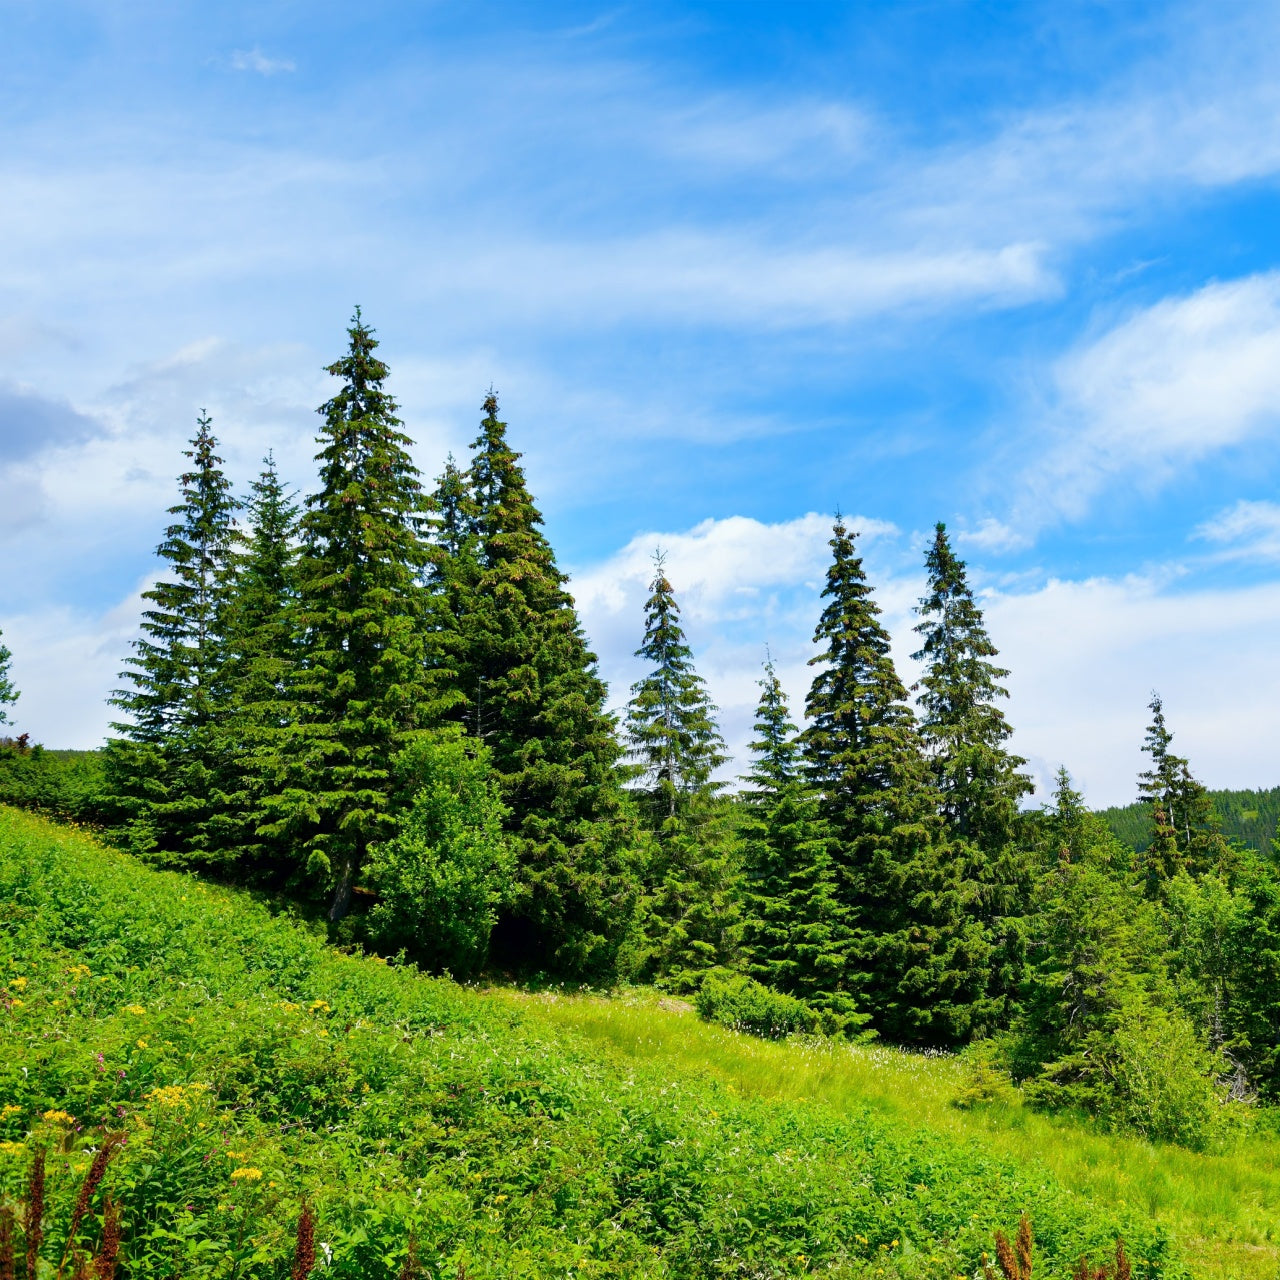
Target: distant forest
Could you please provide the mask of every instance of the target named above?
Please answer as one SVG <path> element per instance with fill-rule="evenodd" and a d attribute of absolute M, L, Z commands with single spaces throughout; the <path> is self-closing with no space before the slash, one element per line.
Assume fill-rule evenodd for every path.
<path fill-rule="evenodd" d="M 1208 795 L 1221 822 L 1221 829 L 1224 836 L 1260 853 L 1269 853 L 1280 821 L 1280 786 L 1266 790 L 1210 790 Z M 1099 811 L 1115 836 L 1138 853 L 1144 853 L 1152 843 L 1150 803 L 1136 801 L 1126 806 L 1115 806 Z"/>

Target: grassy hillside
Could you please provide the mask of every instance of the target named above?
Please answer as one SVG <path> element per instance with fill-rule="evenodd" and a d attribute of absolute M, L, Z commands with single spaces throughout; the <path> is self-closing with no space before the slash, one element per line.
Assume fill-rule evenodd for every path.
<path fill-rule="evenodd" d="M 1209 793 L 1222 824 L 1224 834 L 1251 848 L 1264 852 L 1270 851 L 1280 818 L 1280 787 L 1267 790 L 1213 791 Z M 1146 850 L 1150 842 L 1150 815 L 1146 805 L 1136 802 L 1126 806 L 1108 808 L 1099 812 L 1116 836 L 1138 851 Z"/>
<path fill-rule="evenodd" d="M 123 1205 L 128 1276 L 286 1276 L 301 1204 L 314 1207 L 319 1247 L 333 1277 L 398 1277 L 413 1237 L 421 1276 L 519 1277 L 900 1276 L 929 1280 L 972 1276 L 995 1229 L 1030 1211 L 1041 1248 L 1036 1278 L 1067 1277 L 1083 1251 L 1098 1257 L 1122 1234 L 1141 1277 L 1188 1275 L 1170 1228 L 1191 1236 L 1196 1276 L 1274 1276 L 1277 1259 L 1265 1235 L 1278 1203 L 1275 1151 L 1259 1142 L 1237 1157 L 1205 1157 L 1106 1139 L 1014 1109 L 962 1115 L 947 1105 L 957 1065 L 880 1050 L 763 1044 L 709 1026 L 653 1000 L 557 999 L 475 991 L 330 949 L 321 937 L 240 895 L 144 868 L 76 831 L 0 809 L 0 958 L 6 989 L 0 1059 L 0 1185 L 9 1201 L 20 1195 L 34 1147 L 49 1147 L 49 1247 L 60 1252 L 80 1180 L 105 1132 L 128 1135 L 103 1184 Z"/>

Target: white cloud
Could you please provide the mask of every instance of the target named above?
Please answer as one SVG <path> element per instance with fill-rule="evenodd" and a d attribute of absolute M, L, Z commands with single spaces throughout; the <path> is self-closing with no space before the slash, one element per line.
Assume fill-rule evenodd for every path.
<path fill-rule="evenodd" d="M 1153 492 L 1190 464 L 1261 434 L 1280 421 L 1280 272 L 1267 272 L 1231 282 L 1214 283 L 1185 296 L 1165 299 L 1120 321 L 1064 357 L 1056 367 L 1054 397 L 1046 412 L 1046 441 L 1042 456 L 1024 470 L 1016 486 L 1022 490 L 1007 524 L 990 522 L 991 537 L 984 543 L 982 526 L 969 540 L 996 550 L 1003 537 L 1009 546 L 1056 519 L 1081 517 L 1107 486 L 1120 481 L 1141 491 Z"/>
<path fill-rule="evenodd" d="M 1240 500 L 1196 528 L 1194 537 L 1225 546 L 1216 558 L 1227 559 L 1250 559 L 1273 560 L 1280 559 L 1280 505 L 1266 501 Z"/>
<path fill-rule="evenodd" d="M 268 76 L 284 72 L 294 72 L 297 66 L 293 60 L 285 58 L 274 58 L 266 56 L 258 46 L 251 49 L 233 51 L 230 57 L 230 66 L 236 71 L 249 71 Z"/>

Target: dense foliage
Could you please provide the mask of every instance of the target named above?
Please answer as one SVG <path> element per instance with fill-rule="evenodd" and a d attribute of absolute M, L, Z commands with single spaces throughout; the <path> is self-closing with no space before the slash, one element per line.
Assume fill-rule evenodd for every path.
<path fill-rule="evenodd" d="M 406 969 L 337 952 L 320 937 L 235 894 L 176 874 L 154 872 L 79 835 L 10 810 L 0 812 L 0 968 L 4 974 L 0 1190 L 10 1206 L 23 1196 L 35 1151 L 48 1151 L 44 1225 L 50 1272 L 64 1247 L 79 1190 L 96 1152 L 122 1135 L 76 1230 L 85 1248 L 97 1244 L 107 1201 L 120 1205 L 122 1265 L 130 1278 L 289 1276 L 298 1220 L 309 1209 L 319 1273 L 347 1280 L 561 1277 L 884 1276 L 939 1280 L 975 1273 L 996 1229 L 1028 1210 L 1037 1230 L 1037 1274 L 1067 1276 L 1083 1253 L 1102 1257 L 1122 1235 L 1142 1280 L 1179 1280 L 1187 1274 L 1163 1231 L 1068 1192 L 1034 1166 L 1020 1167 L 962 1139 L 914 1129 L 860 1104 L 841 1107 L 751 1099 L 705 1076 L 600 1052 L 537 1016 Z"/>

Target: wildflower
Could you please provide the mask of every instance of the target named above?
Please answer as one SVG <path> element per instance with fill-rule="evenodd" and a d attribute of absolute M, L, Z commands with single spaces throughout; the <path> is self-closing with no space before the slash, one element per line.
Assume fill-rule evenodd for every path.
<path fill-rule="evenodd" d="M 230 1176 L 232 1180 L 249 1181 L 259 1181 L 263 1176 L 262 1171 L 254 1167 L 244 1166 L 233 1170 Z"/>
<path fill-rule="evenodd" d="M 18 990 L 24 990 L 28 982 L 28 978 L 21 976 L 10 979 L 9 986 Z"/>
<path fill-rule="evenodd" d="M 143 1049 L 147 1048 L 147 1040 L 144 1038 L 138 1038 L 135 1043 L 138 1048 Z"/>
<path fill-rule="evenodd" d="M 46 1123 L 70 1126 L 75 1123 L 75 1118 L 64 1110 L 48 1110 L 42 1114 L 42 1118 Z"/>
<path fill-rule="evenodd" d="M 125 1006 L 124 1011 L 135 1016 L 141 1016 L 146 1014 L 146 1007 L 136 1004 Z"/>
<path fill-rule="evenodd" d="M 6 1104 L 0 1112 L 0 1121 L 6 1120 L 14 1115 L 21 1114 L 23 1108 L 16 1104 Z"/>
<path fill-rule="evenodd" d="M 20 999 L 16 998 L 10 1001 L 10 1008 L 19 1008 L 24 1007 L 24 1001 Z"/>
<path fill-rule="evenodd" d="M 319 1011 L 326 1012 L 331 1011 L 331 1006 L 325 1001 L 317 999 L 310 1006 L 310 1011 Z"/>

